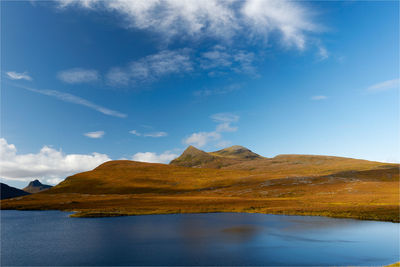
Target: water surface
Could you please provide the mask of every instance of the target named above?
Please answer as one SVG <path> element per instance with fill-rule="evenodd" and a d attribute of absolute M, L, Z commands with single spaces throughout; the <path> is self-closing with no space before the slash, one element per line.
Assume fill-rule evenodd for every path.
<path fill-rule="evenodd" d="M 275 265 L 380 265 L 392 263 L 399 260 L 399 224 L 385 222 L 365 221 L 319 217 L 231 213 L 158 215 L 105 218 L 69 218 L 69 213 L 54 211 L 1 211 L 1 265 L 31 265 L 51 266 L 62 265 L 66 266 L 133 265 L 256 265 L 260 266 Z"/>

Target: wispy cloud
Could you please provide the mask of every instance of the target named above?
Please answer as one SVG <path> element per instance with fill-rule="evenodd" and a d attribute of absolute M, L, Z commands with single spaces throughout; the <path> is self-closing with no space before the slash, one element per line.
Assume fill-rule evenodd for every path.
<path fill-rule="evenodd" d="M 326 100 L 328 97 L 324 95 L 314 95 L 316 96 L 312 96 L 311 99 L 312 100 L 317 101 L 322 100 Z"/>
<path fill-rule="evenodd" d="M 367 91 L 372 92 L 377 92 L 386 91 L 392 89 L 399 88 L 400 86 L 400 79 L 395 79 L 389 80 L 375 84 L 372 85 L 367 88 Z"/>
<path fill-rule="evenodd" d="M 12 71 L 8 71 L 10 72 L 6 72 L 8 78 L 14 80 L 26 80 L 30 81 L 32 80 L 31 76 L 27 75 L 29 74 L 25 72 L 21 73 L 16 72 Z"/>
<path fill-rule="evenodd" d="M 318 45 L 318 53 L 317 53 L 319 60 L 323 61 L 324 60 L 328 59 L 329 57 L 329 53 L 325 47 L 321 45 Z"/>
<path fill-rule="evenodd" d="M 6 179 L 11 180 L 29 181 L 34 178 L 41 177 L 48 183 L 56 183 L 70 175 L 80 172 L 90 170 L 107 161 L 112 160 L 105 154 L 96 153 L 88 154 L 65 154 L 60 150 L 54 149 L 48 146 L 44 146 L 38 153 L 20 154 L 17 153 L 17 149 L 14 144 L 8 144 L 7 140 L 3 138 L 0 138 L 0 162 L 1 176 Z"/>
<path fill-rule="evenodd" d="M 189 53 L 190 53 L 190 49 L 181 49 L 173 51 L 165 50 L 155 54 L 144 57 L 136 61 L 131 62 L 128 66 L 123 68 L 119 67 L 112 68 L 107 75 L 108 82 L 113 85 L 127 85 L 131 83 L 139 83 L 155 81 L 167 75 L 186 73 L 192 70 L 193 68 Z"/>
<path fill-rule="evenodd" d="M 170 151 L 166 151 L 166 152 L 159 154 L 152 152 L 139 152 L 135 154 L 132 156 L 132 160 L 136 161 L 154 163 L 168 163 L 172 160 L 178 157 L 178 155 Z"/>
<path fill-rule="evenodd" d="M 12 84 L 13 86 L 27 90 L 33 92 L 44 95 L 50 96 L 56 98 L 65 102 L 71 103 L 87 107 L 103 114 L 111 116 L 123 118 L 127 117 L 127 115 L 123 113 L 103 107 L 80 97 L 71 94 L 58 91 L 54 90 L 47 90 L 37 89 L 30 87 L 24 86 L 22 85 Z"/>
<path fill-rule="evenodd" d="M 136 130 L 132 130 L 128 132 L 134 135 L 139 136 L 149 137 L 158 138 L 168 136 L 168 133 L 166 132 L 161 131 L 157 132 L 141 133 Z"/>
<path fill-rule="evenodd" d="M 230 84 L 232 85 L 225 86 L 218 88 L 212 88 L 214 89 L 207 88 L 193 92 L 193 95 L 199 97 L 207 97 L 215 95 L 222 95 L 230 93 L 241 89 L 242 85 L 238 84 Z"/>
<path fill-rule="evenodd" d="M 188 145 L 193 145 L 198 147 L 202 147 L 211 142 L 214 141 L 221 139 L 221 134 L 215 131 L 211 131 L 213 132 L 199 132 L 191 134 L 191 135 L 184 140 L 184 143 Z"/>
<path fill-rule="evenodd" d="M 307 37 L 305 36 L 310 32 L 316 32 L 320 30 L 319 26 L 312 22 L 311 12 L 303 5 L 299 2 L 280 0 L 273 0 L 269 1 L 259 0 L 249 0 L 244 2 L 241 12 L 244 16 L 244 22 L 248 25 L 248 29 L 254 38 L 260 38 L 267 40 L 272 32 L 279 32 L 281 35 L 281 42 L 287 46 L 294 46 L 300 49 L 304 49 L 306 44 Z"/>
<path fill-rule="evenodd" d="M 231 123 L 232 122 L 236 122 L 238 121 L 240 117 L 237 115 L 230 113 L 218 113 L 210 116 L 211 119 L 216 122 L 227 122 Z"/>
<path fill-rule="evenodd" d="M 96 131 L 92 132 L 84 133 L 84 135 L 90 138 L 96 139 L 101 138 L 104 136 L 105 132 L 103 131 Z"/>
<path fill-rule="evenodd" d="M 155 82 L 169 75 L 184 75 L 190 72 L 205 72 L 211 77 L 225 75 L 232 72 L 248 75 L 257 76 L 257 62 L 261 62 L 263 55 L 261 51 L 270 46 L 272 42 L 284 47 L 302 50 L 311 45 L 318 49 L 317 55 L 321 61 L 329 57 L 329 53 L 315 34 L 322 31 L 323 27 L 314 22 L 316 13 L 308 6 L 300 2 L 288 0 L 209 0 L 205 1 L 191 0 L 155 0 L 137 1 L 115 0 L 111 1 L 95 0 L 59 0 L 58 8 L 62 10 L 72 7 L 85 9 L 92 12 L 99 11 L 112 13 L 120 19 L 123 27 L 155 33 L 159 36 L 161 47 L 167 48 L 175 40 L 180 46 L 183 42 L 192 41 L 196 45 L 190 45 L 191 49 L 168 49 L 130 62 L 129 64 L 110 68 L 106 75 L 106 80 L 109 85 L 116 86 L 139 86 L 143 83 Z M 195 51 L 198 44 L 203 41 L 215 45 L 207 51 L 201 50 Z M 234 46 L 236 38 L 240 38 L 240 46 Z M 258 49 L 243 49 L 246 45 Z M 209 94 L 210 90 L 198 94 Z"/>
<path fill-rule="evenodd" d="M 209 71 L 209 76 L 214 76 L 216 72 L 218 73 L 222 73 L 225 71 L 231 70 L 238 73 L 250 74 L 251 75 L 256 75 L 256 69 L 254 65 L 255 58 L 255 54 L 246 50 L 242 50 L 227 48 L 225 46 L 217 45 L 210 50 L 201 54 L 198 59 L 200 63 L 201 68 Z"/>
<path fill-rule="evenodd" d="M 143 135 L 136 130 L 132 130 L 128 132 L 130 133 L 137 136 L 139 136 Z"/>
<path fill-rule="evenodd" d="M 164 137 L 168 135 L 166 132 L 150 132 L 152 133 L 147 133 L 143 134 L 143 136 L 148 137 L 153 137 L 155 138 Z"/>
<path fill-rule="evenodd" d="M 320 27 L 314 23 L 311 11 L 302 3 L 286 0 L 271 0 L 267 1 L 259 0 L 237 0 L 229 1 L 209 0 L 205 1 L 189 0 L 185 1 L 177 0 L 166 0 L 162 1 L 156 0 L 136 1 L 116 0 L 112 1 L 90 0 L 64 0 L 59 2 L 59 8 L 66 8 L 71 5 L 90 10 L 103 10 L 113 13 L 117 13 L 118 17 L 123 18 L 123 27 L 151 31 L 159 33 L 167 40 L 178 37 L 183 38 L 189 38 L 197 40 L 204 37 L 211 37 L 223 40 L 229 40 L 237 36 L 247 38 L 250 42 L 259 39 L 266 43 L 270 38 L 270 34 L 279 33 L 281 43 L 287 46 L 294 46 L 300 49 L 305 47 L 308 33 L 320 31 Z"/>
<path fill-rule="evenodd" d="M 218 113 L 210 116 L 213 121 L 218 123 L 215 130 L 210 132 L 200 132 L 194 133 L 189 136 L 183 140 L 184 144 L 190 145 L 194 145 L 198 147 L 202 147 L 212 142 L 219 141 L 216 145 L 218 147 L 222 144 L 228 143 L 229 141 L 222 140 L 222 133 L 227 132 L 234 132 L 238 130 L 238 128 L 231 125 L 233 123 L 237 122 L 240 117 L 234 114 L 230 113 Z"/>
<path fill-rule="evenodd" d="M 72 84 L 81 83 L 85 83 L 94 82 L 99 80 L 99 75 L 97 71 L 92 69 L 74 68 L 73 69 L 65 70 L 58 73 L 57 76 L 61 81 Z"/>

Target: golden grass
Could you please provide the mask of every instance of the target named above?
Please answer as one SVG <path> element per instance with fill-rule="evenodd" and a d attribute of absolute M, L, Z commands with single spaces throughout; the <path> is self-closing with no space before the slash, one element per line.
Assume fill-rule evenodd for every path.
<path fill-rule="evenodd" d="M 81 173 L 71 176 L 57 186 L 47 191 L 23 197 L 1 201 L 1 209 L 19 209 L 46 210 L 53 209 L 78 212 L 73 216 L 84 217 L 114 216 L 152 214 L 219 212 L 238 212 L 297 215 L 311 215 L 388 221 L 399 222 L 399 169 L 397 165 L 332 157 L 306 156 L 282 156 L 282 158 L 270 163 L 268 168 L 256 160 L 252 164 L 258 168 L 239 170 L 235 167 L 219 169 L 190 168 L 160 164 L 143 163 L 128 161 L 113 161 L 103 164 L 92 171 Z"/>
<path fill-rule="evenodd" d="M 384 267 L 400 267 L 400 262 L 396 262 L 398 263 L 394 263 L 386 266 Z"/>

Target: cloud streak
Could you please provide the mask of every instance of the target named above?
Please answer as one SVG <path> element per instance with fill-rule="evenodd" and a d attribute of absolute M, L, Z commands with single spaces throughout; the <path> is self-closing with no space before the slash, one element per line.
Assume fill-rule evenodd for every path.
<path fill-rule="evenodd" d="M 168 133 L 166 132 L 161 131 L 157 132 L 141 133 L 136 130 L 132 130 L 128 132 L 130 133 L 137 136 L 150 137 L 157 138 L 164 137 L 168 136 Z"/>
<path fill-rule="evenodd" d="M 123 113 L 103 107 L 94 103 L 90 102 L 90 101 L 74 95 L 54 90 L 45 90 L 37 89 L 21 85 L 13 84 L 12 83 L 13 86 L 27 90 L 36 93 L 53 97 L 65 102 L 71 103 L 87 107 L 103 114 L 116 117 L 123 118 L 127 117 L 127 115 Z"/>
<path fill-rule="evenodd" d="M 375 84 L 372 85 L 367 88 L 367 91 L 372 92 L 379 92 L 386 91 L 392 89 L 399 88 L 400 86 L 400 79 L 391 79 L 393 80 L 389 80 L 385 81 Z"/>
<path fill-rule="evenodd" d="M 33 78 L 26 73 L 27 72 L 21 73 L 16 72 L 12 71 L 8 71 L 10 72 L 6 72 L 8 78 L 14 80 L 24 80 L 31 81 L 32 79 Z"/>
<path fill-rule="evenodd" d="M 107 75 L 107 81 L 112 85 L 128 85 L 134 83 L 152 82 L 158 80 L 167 75 L 187 73 L 193 70 L 193 68 L 189 53 L 190 53 L 190 49 L 180 49 L 175 51 L 165 50 L 155 54 L 147 56 L 135 61 L 133 61 L 126 67 L 115 67 L 110 70 Z"/>
<path fill-rule="evenodd" d="M 224 95 L 241 89 L 242 85 L 238 84 L 230 84 L 232 85 L 224 86 L 219 88 L 215 88 L 213 89 L 207 88 L 193 92 L 193 95 L 197 97 L 207 97 L 217 95 Z"/>
<path fill-rule="evenodd" d="M 85 136 L 91 138 L 95 139 L 102 138 L 104 136 L 105 132 L 103 131 L 96 131 L 92 132 L 84 133 Z"/>
<path fill-rule="evenodd" d="M 311 100 L 315 101 L 326 100 L 328 97 L 324 95 L 314 95 L 316 96 L 312 96 L 311 99 Z"/>
<path fill-rule="evenodd" d="M 58 73 L 57 76 L 60 80 L 66 83 L 72 84 L 83 83 L 87 83 L 94 82 L 99 80 L 99 75 L 97 71 L 92 69 L 73 68 L 75 69 L 73 69 L 65 70 Z"/>

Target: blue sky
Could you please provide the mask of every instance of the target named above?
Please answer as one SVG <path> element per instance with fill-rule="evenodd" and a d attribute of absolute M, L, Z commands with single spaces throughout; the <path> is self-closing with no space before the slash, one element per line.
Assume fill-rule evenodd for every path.
<path fill-rule="evenodd" d="M 90 169 L 107 160 L 124 158 L 143 161 L 167 163 L 191 144 L 208 152 L 232 145 L 243 145 L 264 156 L 271 157 L 281 154 L 323 154 L 392 162 L 399 162 L 399 3 L 395 1 L 305 2 L 247 0 L 243 1 L 222 1 L 212 0 L 205 2 L 169 0 L 163 1 L 33 1 L 1 2 L 1 153 L 0 164 L 2 181 L 20 187 L 33 178 L 54 184 L 73 173 Z"/>

